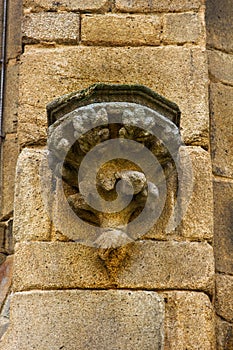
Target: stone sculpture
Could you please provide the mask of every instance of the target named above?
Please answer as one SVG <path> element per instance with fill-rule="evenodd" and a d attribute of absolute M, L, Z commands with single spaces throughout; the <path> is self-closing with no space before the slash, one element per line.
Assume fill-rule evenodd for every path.
<path fill-rule="evenodd" d="M 69 94 L 54 101 L 47 106 L 49 130 L 48 145 L 49 164 L 54 173 L 55 178 L 59 178 L 65 187 L 64 195 L 70 207 L 80 220 L 94 229 L 91 239 L 92 243 L 104 253 L 125 245 L 140 237 L 160 215 L 166 200 L 166 180 L 175 170 L 174 164 L 177 160 L 180 144 L 180 138 L 178 129 L 180 113 L 177 106 L 143 86 L 136 86 L 96 84 L 86 90 Z M 76 241 L 74 233 L 69 236 Z"/>

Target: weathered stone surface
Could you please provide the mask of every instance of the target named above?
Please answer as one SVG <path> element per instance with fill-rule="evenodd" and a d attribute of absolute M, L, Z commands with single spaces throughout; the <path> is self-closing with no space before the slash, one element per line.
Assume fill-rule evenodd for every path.
<path fill-rule="evenodd" d="M 215 79 L 227 84 L 233 84 L 233 59 L 232 55 L 222 52 L 215 50 L 208 50 L 209 71 L 211 76 Z"/>
<path fill-rule="evenodd" d="M 142 0 L 135 0 L 131 1 L 125 0 L 116 0 L 116 9 L 121 11 L 130 12 L 142 12 L 159 11 L 157 12 L 164 11 L 183 11 L 187 10 L 198 9 L 200 6 L 202 2 L 201 0 L 191 0 L 193 1 L 185 0 L 176 0 L 172 1 L 166 0 L 159 1 L 153 0 L 148 1 Z"/>
<path fill-rule="evenodd" d="M 14 195 L 15 177 L 15 168 L 19 151 L 17 139 L 16 139 L 14 134 L 8 134 L 5 139 L 3 144 L 2 155 L 2 160 L 3 164 L 2 169 L 2 176 L 1 201 L 0 216 L 4 218 L 8 218 L 12 214 L 13 208 Z"/>
<path fill-rule="evenodd" d="M 44 243 L 40 242 L 22 243 L 18 244 L 16 255 L 14 277 L 14 289 L 17 290 L 63 288 L 100 288 L 116 286 L 120 288 L 147 289 L 161 289 L 172 288 L 206 290 L 212 293 L 214 270 L 213 252 L 211 246 L 205 243 L 189 243 L 167 242 L 142 241 L 136 243 L 130 247 L 126 248 L 127 257 L 117 269 L 109 272 L 105 267 L 103 262 L 99 257 L 97 249 L 88 247 L 77 243 L 63 242 Z"/>
<path fill-rule="evenodd" d="M 39 142 L 40 136 L 44 138 L 46 127 L 46 114 L 42 110 L 48 102 L 59 96 L 88 86 L 96 81 L 116 83 L 133 83 L 144 84 L 178 104 L 182 112 L 181 125 L 182 134 L 186 143 L 208 145 L 208 80 L 205 53 L 199 49 L 191 49 L 180 47 L 166 47 L 152 48 L 148 47 L 138 48 L 121 48 L 85 47 L 57 48 L 53 50 L 34 48 L 28 48 L 22 58 L 20 86 L 19 139 L 21 144 Z M 36 139 L 32 131 L 28 132 L 30 119 L 30 128 L 38 130 L 38 135 Z"/>
<path fill-rule="evenodd" d="M 109 6 L 109 1 L 107 0 L 65 0 L 61 2 L 56 2 L 52 0 L 23 0 L 23 3 L 25 12 L 30 12 L 49 11 L 53 10 L 54 11 L 62 11 L 66 10 L 69 11 L 102 11 L 100 12 L 107 10 Z"/>
<path fill-rule="evenodd" d="M 177 239 L 175 230 L 168 230 L 168 226 L 172 216 L 174 213 L 174 206 L 177 194 L 176 192 L 177 188 L 177 174 L 175 173 L 171 173 L 166 182 L 167 190 L 167 196 L 165 204 L 162 212 L 160 216 L 156 222 L 153 226 L 142 238 L 149 239 L 165 240 L 169 237 L 167 236 L 174 238 L 175 240 Z"/>
<path fill-rule="evenodd" d="M 22 1 L 20 0 L 10 0 L 8 1 L 8 5 L 7 36 L 7 57 L 8 59 L 15 58 L 20 54 L 22 50 L 21 35 L 21 29 L 22 7 Z"/>
<path fill-rule="evenodd" d="M 216 269 L 217 271 L 225 273 L 233 274 L 233 262 L 232 258 L 233 254 L 233 182 L 224 182 L 220 180 L 215 180 L 214 183 L 214 248 Z"/>
<path fill-rule="evenodd" d="M 233 276 L 225 275 L 217 275 L 216 278 L 216 297 L 215 306 L 217 314 L 222 317 L 226 320 L 230 322 L 233 322 L 233 302 L 232 298 L 233 292 Z"/>
<path fill-rule="evenodd" d="M 214 314 L 212 305 L 207 295 L 203 293 L 178 291 L 166 292 L 160 294 L 163 295 L 165 302 L 165 343 L 164 350 L 184 350 L 188 349 L 209 350 L 215 350 Z"/>
<path fill-rule="evenodd" d="M 16 180 L 14 208 L 14 234 L 16 241 L 39 240 L 48 240 L 50 236 L 50 223 L 49 214 L 46 209 L 46 202 L 44 196 L 46 196 L 46 184 L 49 184 L 51 180 L 50 173 L 46 166 L 45 160 L 46 156 L 46 151 L 29 149 L 25 148 L 19 156 L 16 171 Z"/>
<path fill-rule="evenodd" d="M 14 241 L 12 231 L 12 219 L 9 220 L 4 222 L 0 222 L 0 252 L 4 255 L 6 255 L 13 254 L 14 250 Z"/>
<path fill-rule="evenodd" d="M 177 195 L 175 192 L 177 179 L 175 178 L 169 180 L 167 190 L 167 201 L 164 207 L 164 210 L 161 216 L 152 229 L 143 237 L 158 239 L 165 239 L 168 237 L 172 237 L 175 239 L 179 239 L 183 237 L 193 240 L 204 240 L 211 241 L 213 237 L 213 201 L 212 178 L 212 172 L 211 161 L 209 153 L 200 147 L 195 147 L 185 146 L 181 148 L 181 162 L 183 178 L 182 175 L 178 183 L 178 187 L 180 191 L 180 196 L 183 210 L 182 221 L 176 226 L 175 224 L 173 229 L 168 226 L 169 220 L 172 216 Z M 191 191 L 191 195 L 189 198 L 189 191 Z M 186 181 L 182 183 L 184 177 Z"/>
<path fill-rule="evenodd" d="M 4 108 L 4 116 L 3 123 L 4 133 L 15 133 L 17 128 L 18 101 L 18 99 L 19 94 L 18 87 L 19 63 L 14 59 L 13 59 L 8 62 L 5 75 L 5 85 Z"/>
<path fill-rule="evenodd" d="M 231 0 L 224 0 L 220 1 L 216 0 L 207 1 L 206 15 L 207 33 L 207 41 L 210 46 L 220 49 L 224 51 L 233 52 L 233 24 L 232 20 L 233 14 L 233 9 Z"/>
<path fill-rule="evenodd" d="M 0 269 L 0 309 L 2 308 L 3 304 L 8 293 L 12 282 L 13 266 L 13 256 L 8 256 L 3 264 L 1 264 Z"/>
<path fill-rule="evenodd" d="M 189 202 L 186 205 L 187 210 L 184 215 L 182 222 L 178 230 L 183 237 L 200 240 L 203 239 L 211 240 L 213 236 L 213 200 L 212 177 L 212 172 L 211 161 L 209 153 L 200 147 L 185 147 L 185 151 L 192 164 L 188 164 L 186 158 L 185 154 L 181 162 L 183 166 L 182 168 L 184 173 L 190 171 L 189 166 L 191 165 L 192 169 L 192 195 Z M 181 189 L 181 195 L 182 199 L 186 204 L 187 198 L 187 190 L 185 185 Z"/>
<path fill-rule="evenodd" d="M 71 291 L 57 291 L 16 293 L 13 297 L 11 303 L 12 310 L 10 320 L 10 326 L 0 345 L 0 349 L 8 350 L 23 349 L 28 350 L 35 349 L 46 350 L 65 349 L 70 350 L 115 349 L 119 350 L 128 349 L 161 350 L 163 346 L 163 330 L 164 308 L 162 298 L 155 292 L 133 291 L 80 291 L 75 290 Z"/>
<path fill-rule="evenodd" d="M 217 346 L 217 350 L 232 350 L 233 348 L 233 324 L 227 322 L 218 317 L 216 319 L 216 330 Z"/>
<path fill-rule="evenodd" d="M 213 164 L 213 170 L 214 174 L 221 175 L 229 177 L 233 177 L 233 149 L 232 145 L 233 137 L 232 139 L 233 121 L 232 117 L 233 103 L 233 87 L 225 86 L 220 83 L 211 84 L 210 96 L 211 110 L 212 119 L 211 117 L 211 145 Z"/>
<path fill-rule="evenodd" d="M 191 42 L 195 43 L 199 41 L 201 37 L 201 34 L 203 34 L 203 30 L 200 16 L 197 13 L 193 12 L 194 13 L 168 14 L 164 15 L 163 24 L 163 29 L 162 40 L 166 43 L 170 44 L 177 43 L 181 44 L 187 42 Z"/>
<path fill-rule="evenodd" d="M 60 43 L 77 43 L 79 40 L 79 34 L 80 18 L 79 14 L 71 13 L 43 13 L 29 14 L 24 16 L 22 27 L 23 43 L 37 43 L 41 41 L 54 41 Z"/>
<path fill-rule="evenodd" d="M 155 15 L 151 16 L 136 15 L 121 15 L 112 14 L 108 15 L 85 15 L 82 19 L 82 28 L 81 39 L 83 43 L 90 44 L 130 45 L 159 45 L 160 41 L 161 23 L 160 17 Z"/>

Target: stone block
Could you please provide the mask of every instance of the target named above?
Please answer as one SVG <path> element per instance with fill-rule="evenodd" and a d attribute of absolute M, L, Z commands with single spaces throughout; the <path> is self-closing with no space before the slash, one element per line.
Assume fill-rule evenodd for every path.
<path fill-rule="evenodd" d="M 220 81 L 227 84 L 232 84 L 233 82 L 233 59 L 232 55 L 222 52 L 215 50 L 208 50 L 209 71 L 212 77 L 215 81 L 219 80 Z"/>
<path fill-rule="evenodd" d="M 170 174 L 166 181 L 167 190 L 166 199 L 162 212 L 160 216 L 149 231 L 142 237 L 145 239 L 149 239 L 166 240 L 169 238 L 168 237 L 173 239 L 175 240 L 177 239 L 176 232 L 172 227 L 170 230 L 169 224 L 174 213 L 174 207 L 177 196 L 177 176 L 176 172 Z"/>
<path fill-rule="evenodd" d="M 144 15 L 121 15 L 112 14 L 108 15 L 85 15 L 82 19 L 82 26 L 81 39 L 84 44 L 95 44 L 99 45 L 103 44 L 116 45 L 159 45 L 160 43 L 161 21 L 159 15 L 148 16 Z"/>
<path fill-rule="evenodd" d="M 164 350 L 184 350 L 188 349 L 209 350 L 215 350 L 215 333 L 214 329 L 215 323 L 213 307 L 207 295 L 203 293 L 182 291 L 176 291 L 172 292 L 165 292 L 160 294 L 164 297 L 165 305 L 165 341 Z"/>
<path fill-rule="evenodd" d="M 47 140 L 47 130 L 46 113 L 45 108 L 37 108 L 26 104 L 24 105 L 19 105 L 18 112 L 19 117 L 20 121 L 17 128 L 17 133 L 20 144 L 25 146 L 40 145 L 44 145 Z"/>
<path fill-rule="evenodd" d="M 214 183 L 214 249 L 216 269 L 219 272 L 233 274 L 233 262 L 232 258 L 233 254 L 233 216 L 233 182 L 227 182 L 219 180 L 215 180 Z"/>
<path fill-rule="evenodd" d="M 47 123 L 45 109 L 45 105 L 56 97 L 66 93 L 84 88 L 95 82 L 125 83 L 130 84 L 143 84 L 178 104 L 182 112 L 181 129 L 184 140 L 187 144 L 208 145 L 208 126 L 209 122 L 208 111 L 208 78 L 205 52 L 198 48 L 192 49 L 180 47 L 135 47 L 130 48 L 120 47 L 116 48 L 104 47 L 80 47 L 62 47 L 51 50 L 43 48 L 27 48 L 22 58 L 20 77 L 20 87 L 19 138 L 20 144 L 30 143 L 35 142 L 40 142 L 40 133 L 43 140 L 45 134 Z M 35 137 L 32 131 L 35 128 L 39 134 Z M 31 128 L 23 128 L 30 122 Z"/>
<path fill-rule="evenodd" d="M 227 321 L 232 322 L 233 322 L 233 301 L 232 297 L 233 293 L 233 276 L 227 275 L 217 275 L 216 278 L 216 298 L 215 303 L 216 313 Z"/>
<path fill-rule="evenodd" d="M 15 134 L 8 134 L 5 139 L 3 144 L 2 153 L 2 178 L 1 199 L 1 205 L 0 214 L 1 218 L 5 218 L 8 219 L 12 215 L 14 198 L 15 174 L 15 169 L 19 150 L 18 148 L 18 144 Z"/>
<path fill-rule="evenodd" d="M 22 1 L 20 0 L 9 0 L 8 3 L 8 11 L 7 32 L 7 59 L 10 59 L 18 57 L 21 53 L 22 49 L 21 23 L 22 15 Z"/>
<path fill-rule="evenodd" d="M 23 20 L 22 27 L 23 43 L 37 43 L 43 41 L 48 42 L 52 41 L 53 42 L 61 43 L 72 44 L 78 43 L 79 39 L 79 34 L 80 18 L 79 14 L 71 13 L 58 13 L 52 12 L 46 13 L 40 12 L 42 13 L 31 14 L 25 15 Z"/>
<path fill-rule="evenodd" d="M 140 241 L 126 248 L 126 258 L 113 270 L 108 269 L 100 258 L 98 250 L 78 243 L 70 242 L 53 242 L 49 243 L 43 242 L 18 243 L 16 251 L 14 278 L 14 290 L 19 291 L 33 289 L 81 288 L 109 288 L 114 287 L 136 289 L 189 289 L 204 290 L 212 293 L 214 272 L 214 263 L 212 247 L 206 243 L 188 243 L 168 242 Z"/>
<path fill-rule="evenodd" d="M 200 147 L 195 147 L 185 146 L 181 148 L 180 157 L 182 169 L 182 175 L 178 182 L 177 177 L 167 183 L 167 200 L 162 214 L 159 219 L 153 227 L 143 238 L 164 239 L 171 238 L 180 240 L 180 238 L 200 241 L 203 240 L 212 241 L 213 235 L 213 201 L 212 178 L 212 172 L 211 161 L 209 153 Z M 183 211 L 181 217 L 181 221 L 178 225 L 173 227 L 168 224 L 174 213 L 174 208 L 177 198 L 176 187 L 177 189 L 177 183 L 180 194 L 180 202 L 182 205 L 181 212 Z"/>
<path fill-rule="evenodd" d="M 217 316 L 216 325 L 216 330 L 217 346 L 217 350 L 232 350 L 233 348 L 233 324 L 227 322 L 218 317 Z"/>
<path fill-rule="evenodd" d="M 5 78 L 5 84 L 4 107 L 4 111 L 3 128 L 5 134 L 10 133 L 16 133 L 17 129 L 18 108 L 19 86 L 18 87 L 19 79 L 19 63 L 14 59 L 8 61 L 6 69 Z"/>
<path fill-rule="evenodd" d="M 0 309 L 1 309 L 8 293 L 9 293 L 12 281 L 13 269 L 13 256 L 8 256 L 3 264 L 0 265 Z"/>
<path fill-rule="evenodd" d="M 17 293 L 12 297 L 11 306 L 10 326 L 0 345 L 1 350 L 23 349 L 27 350 L 36 349 L 45 350 L 49 349 L 53 350 L 57 349 L 78 350 L 106 349 L 119 350 L 128 349 L 161 350 L 163 346 L 163 331 L 164 309 L 162 298 L 156 292 L 111 290 L 107 291 L 88 291 L 72 290 L 70 291 L 49 291 L 45 292 L 34 291 L 23 293 Z"/>
<path fill-rule="evenodd" d="M 202 3 L 202 1 L 200 0 L 191 0 L 193 1 L 185 0 L 175 0 L 171 1 L 167 0 L 158 1 L 154 0 L 147 1 L 143 0 L 134 0 L 130 1 L 126 0 L 116 0 L 116 9 L 120 11 L 127 12 L 155 12 L 153 11 L 160 12 L 166 12 L 186 11 L 196 9 L 198 9 Z"/>
<path fill-rule="evenodd" d="M 189 166 L 191 166 L 192 176 L 191 180 L 192 194 L 189 202 L 187 199 L 187 189 L 186 185 L 181 186 L 181 197 L 184 204 L 184 209 L 186 209 L 180 226 L 177 231 L 185 238 L 200 240 L 204 239 L 208 240 L 212 240 L 213 234 L 213 200 L 212 177 L 212 172 L 211 161 L 209 153 L 200 147 L 186 147 L 183 149 L 185 153 L 181 152 L 181 160 L 183 175 L 184 177 L 190 171 Z M 191 163 L 188 163 L 186 157 L 189 157 Z"/>
<path fill-rule="evenodd" d="M 23 0 L 24 10 L 27 14 L 28 12 L 51 11 L 92 11 L 105 12 L 109 7 L 109 0 L 65 0 L 61 2 L 57 2 L 52 0 Z"/>
<path fill-rule="evenodd" d="M 214 174 L 233 178 L 233 149 L 232 145 L 233 123 L 232 115 L 233 105 L 233 87 L 227 86 L 220 83 L 212 83 L 210 89 L 210 97 L 211 119 L 211 146 L 213 165 L 213 170 Z"/>
<path fill-rule="evenodd" d="M 163 42 L 169 44 L 173 44 L 177 43 L 179 44 L 183 44 L 187 42 L 197 43 L 203 35 L 204 34 L 200 17 L 197 13 L 193 12 L 192 13 L 168 14 L 164 15 L 163 20 L 163 31 L 162 38 Z"/>
<path fill-rule="evenodd" d="M 233 51 L 233 21 L 232 23 L 233 11 L 232 2 L 229 0 L 224 0 L 220 1 L 216 0 L 207 1 L 206 14 L 207 40 L 207 42 L 210 46 L 224 51 L 231 52 Z"/>
<path fill-rule="evenodd" d="M 25 148 L 19 156 L 16 171 L 16 180 L 14 208 L 14 236 L 17 241 L 40 240 L 48 240 L 50 236 L 50 222 L 49 213 L 46 206 L 47 200 L 46 184 L 50 185 L 51 176 L 46 164 L 46 151 L 29 149 Z"/>

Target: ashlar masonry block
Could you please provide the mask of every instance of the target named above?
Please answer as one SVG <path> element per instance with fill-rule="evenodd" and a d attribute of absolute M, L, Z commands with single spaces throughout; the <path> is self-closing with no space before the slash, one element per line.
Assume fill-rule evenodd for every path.
<path fill-rule="evenodd" d="M 48 240 L 50 236 L 50 221 L 48 209 L 44 203 L 47 203 L 46 190 L 46 184 L 49 184 L 51 180 L 51 176 L 50 172 L 46 166 L 46 151 L 29 149 L 25 148 L 21 153 L 18 159 L 16 171 L 16 181 L 14 207 L 14 236 L 17 241 L 44 240 Z"/>
<path fill-rule="evenodd" d="M 219 273 L 220 272 L 227 274 L 233 274 L 233 262 L 232 258 L 233 252 L 233 242 L 232 238 L 233 234 L 233 227 L 232 223 L 233 213 L 233 207 L 232 203 L 233 193 L 233 182 L 228 182 L 219 180 L 215 180 L 214 183 L 214 249 L 216 269 Z"/>
<path fill-rule="evenodd" d="M 14 278 L 14 290 L 18 291 L 34 289 L 87 288 L 109 288 L 114 287 L 136 289 L 189 289 L 202 290 L 213 293 L 214 266 L 213 251 L 211 246 L 206 243 L 191 243 L 140 241 L 127 248 L 127 256 L 114 272 L 109 271 L 104 264 L 99 255 L 98 249 L 72 242 L 50 242 L 52 243 L 41 242 L 19 243 L 16 248 Z"/>
<path fill-rule="evenodd" d="M 20 73 L 20 104 L 18 129 L 20 145 L 44 142 L 47 124 L 45 109 L 46 104 L 58 96 L 87 87 L 91 84 L 99 81 L 108 83 L 143 84 L 177 104 L 181 110 L 181 132 L 185 142 L 194 145 L 208 145 L 208 128 L 209 123 L 208 110 L 208 78 L 205 52 L 198 48 L 193 49 L 180 47 L 120 47 L 116 48 L 108 47 L 62 47 L 50 50 L 43 48 L 27 48 L 22 58 Z M 36 132 L 31 132 L 32 128 Z"/>
<path fill-rule="evenodd" d="M 31 44 L 32 43 L 37 43 L 42 41 L 49 42 L 53 42 L 71 44 L 77 44 L 79 40 L 79 34 L 80 18 L 79 14 L 71 13 L 57 13 L 50 12 L 46 13 L 42 13 L 30 14 L 24 16 L 22 27 L 23 42 Z"/>
<path fill-rule="evenodd" d="M 177 43 L 181 44 L 187 42 L 191 42 L 196 43 L 200 40 L 203 35 L 203 28 L 200 17 L 197 13 L 193 12 L 185 13 L 178 14 L 174 13 L 170 14 L 165 14 L 163 18 L 163 32 L 162 39 L 165 43 L 169 44 L 173 44 Z"/>
<path fill-rule="evenodd" d="M 170 12 L 175 11 L 186 11 L 196 9 L 198 9 L 202 3 L 202 1 L 200 0 L 191 0 L 193 1 L 185 0 L 177 0 L 173 1 L 165 0 L 160 1 L 154 0 L 147 1 L 143 0 L 135 0 L 131 1 L 125 0 L 116 0 L 116 9 L 120 11 L 131 12 L 148 12 L 157 11 L 159 12 L 166 11 Z"/>
<path fill-rule="evenodd" d="M 99 44 L 120 45 L 159 45 L 160 43 L 161 21 L 160 16 L 156 15 L 151 16 L 141 15 L 121 15 L 112 14 L 108 15 L 85 15 L 82 19 L 82 28 L 81 39 L 84 44 L 94 44 L 101 45 Z"/>
<path fill-rule="evenodd" d="M 47 350 L 63 349 L 72 350 L 115 349 L 120 350 L 127 349 L 132 350 L 136 348 L 147 350 L 163 350 L 163 332 L 164 310 L 163 300 L 156 292 L 136 291 L 137 292 L 116 290 L 102 291 L 89 291 L 67 290 L 65 291 L 51 291 L 45 292 L 35 291 L 15 294 L 12 299 L 11 306 L 12 310 L 10 320 L 10 326 L 0 345 L 1 350 L 23 349 L 28 350 L 34 349 Z"/>
<path fill-rule="evenodd" d="M 25 12 L 29 12 L 52 11 L 88 11 L 106 11 L 109 7 L 109 1 L 107 0 L 65 0 L 61 2 L 57 2 L 52 0 L 24 0 L 23 3 Z"/>
<path fill-rule="evenodd" d="M 188 349 L 209 350 L 215 350 L 215 325 L 214 310 L 209 298 L 206 294 L 198 292 L 179 291 L 163 292 L 160 294 L 164 297 L 165 305 L 165 343 L 164 350 L 184 350 Z"/>
<path fill-rule="evenodd" d="M 12 215 L 13 209 L 14 196 L 15 176 L 15 168 L 19 151 L 18 142 L 15 134 L 7 134 L 2 146 L 2 172 L 1 177 L 2 175 L 1 199 L 1 203 L 0 214 L 1 218 L 8 219 Z"/>
<path fill-rule="evenodd" d="M 192 188 L 192 192 L 190 200 L 187 203 L 185 207 L 186 211 L 183 216 L 181 224 L 178 230 L 182 236 L 190 239 L 203 240 L 201 239 L 212 240 L 213 236 L 213 200 L 212 171 L 210 155 L 208 152 L 199 147 L 185 147 L 185 153 L 183 156 L 181 151 L 181 157 L 182 168 L 184 172 L 192 171 L 192 184 L 190 184 Z M 186 189 L 184 185 L 181 189 L 182 195 L 182 199 L 186 204 Z M 187 156 L 190 160 L 191 169 L 189 169 L 189 164 L 187 161 Z"/>
<path fill-rule="evenodd" d="M 233 100 L 233 87 L 231 86 L 224 85 L 221 83 L 212 83 L 210 86 L 210 102 L 212 118 L 211 119 L 211 149 L 213 164 L 213 171 L 216 175 L 228 177 L 233 178 L 233 150 L 232 146 L 233 138 L 233 122 L 232 118 Z"/>
<path fill-rule="evenodd" d="M 218 274 L 216 277 L 216 302 L 215 300 L 216 313 L 227 321 L 232 323 L 233 321 L 233 303 L 232 299 L 233 291 L 233 276 L 229 275 L 224 275 Z"/>

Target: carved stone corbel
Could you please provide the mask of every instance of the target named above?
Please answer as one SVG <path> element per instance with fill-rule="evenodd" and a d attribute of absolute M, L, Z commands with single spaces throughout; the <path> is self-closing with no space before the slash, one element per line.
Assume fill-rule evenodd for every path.
<path fill-rule="evenodd" d="M 83 91 L 70 94 L 57 99 L 48 105 L 47 109 L 48 113 L 49 135 L 48 139 L 49 163 L 56 177 L 60 177 L 72 190 L 72 194 L 66 195 L 68 204 L 78 218 L 97 230 L 92 239 L 92 244 L 100 250 L 101 259 L 108 259 L 110 252 L 139 238 L 144 232 L 151 218 L 157 219 L 166 200 L 165 180 L 173 172 L 180 143 L 180 138 L 178 129 L 180 113 L 177 106 L 143 86 L 137 86 L 97 84 Z"/>

